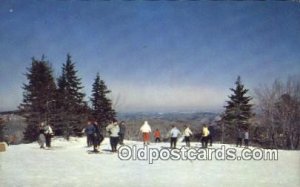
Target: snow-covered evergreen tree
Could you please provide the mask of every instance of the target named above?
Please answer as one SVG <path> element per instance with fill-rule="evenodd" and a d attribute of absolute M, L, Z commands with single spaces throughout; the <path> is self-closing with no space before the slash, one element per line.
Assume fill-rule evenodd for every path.
<path fill-rule="evenodd" d="M 222 120 L 225 122 L 225 131 L 227 136 L 234 136 L 235 133 L 238 128 L 245 129 L 249 129 L 250 125 L 250 121 L 249 123 L 250 118 L 254 115 L 252 112 L 252 104 L 249 102 L 253 99 L 249 96 L 247 96 L 247 94 L 249 90 L 244 88 L 244 85 L 242 84 L 240 76 L 238 76 L 237 80 L 235 83 L 236 87 L 229 89 L 234 93 L 229 96 L 230 101 L 227 101 L 227 105 L 225 107 L 225 112 Z"/>
<path fill-rule="evenodd" d="M 111 92 L 107 87 L 104 81 L 100 79 L 99 73 L 98 73 L 93 84 L 91 101 L 92 103 L 92 114 L 93 116 L 98 122 L 101 126 L 105 126 L 106 125 L 111 121 L 115 119 L 116 113 L 112 107 L 112 103 L 110 99 L 109 99 L 107 95 Z"/>
<path fill-rule="evenodd" d="M 31 66 L 26 74 L 27 79 L 28 83 L 23 86 L 24 91 L 23 94 L 23 103 L 21 103 L 19 107 L 22 113 L 26 118 L 28 125 L 24 133 L 24 139 L 27 141 L 35 141 L 38 135 L 39 125 L 42 122 L 46 122 L 50 123 L 53 118 L 50 108 L 51 102 L 55 100 L 56 91 L 56 87 L 52 73 L 53 72 L 49 62 L 45 61 L 44 55 L 41 60 L 37 60 L 33 57 Z"/>
<path fill-rule="evenodd" d="M 74 130 L 81 128 L 82 124 L 86 117 L 85 117 L 87 110 L 87 103 L 83 100 L 85 95 L 82 91 L 81 80 L 77 75 L 77 71 L 75 69 L 75 65 L 72 61 L 70 56 L 68 53 L 67 57 L 66 64 L 63 64 L 61 76 L 58 79 L 58 92 L 57 90 L 58 96 L 57 95 L 58 103 L 57 101 L 58 108 L 57 106 L 59 112 L 56 125 L 57 133 L 60 133 L 64 135 L 68 138 L 72 134 L 74 133 Z"/>

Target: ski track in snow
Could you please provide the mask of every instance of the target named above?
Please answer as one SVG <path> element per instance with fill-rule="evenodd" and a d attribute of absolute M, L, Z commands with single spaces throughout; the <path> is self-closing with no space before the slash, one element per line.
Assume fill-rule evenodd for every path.
<path fill-rule="evenodd" d="M 133 160 L 123 161 L 119 159 L 117 153 L 111 153 L 107 151 L 102 151 L 110 149 L 109 141 L 106 137 L 100 148 L 101 154 L 87 154 L 92 148 L 86 148 L 86 138 L 73 138 L 68 142 L 57 137 L 52 143 L 53 148 L 50 150 L 44 150 L 40 149 L 37 143 L 25 144 L 9 146 L 7 151 L 0 154 L 0 187 L 46 187 L 51 186 L 58 187 L 62 186 L 66 187 L 109 186 L 113 187 L 118 186 L 135 187 L 142 186 L 152 187 L 195 186 L 231 186 L 244 187 L 257 186 L 262 187 L 291 186 L 300 187 L 300 151 L 279 151 L 279 161 L 219 161 L 215 160 L 209 161 L 186 161 L 182 160 L 178 161 L 174 161 L 170 160 L 166 161 L 159 160 L 150 165 L 147 161 L 135 161 Z M 142 142 L 125 141 L 125 144 L 130 146 L 135 145 L 139 147 L 143 147 Z M 169 147 L 168 143 L 153 144 L 148 147 L 155 147 L 161 149 L 161 147 Z M 192 146 L 198 146 L 200 143 L 192 143 Z M 212 147 L 221 147 L 219 143 Z M 178 147 L 185 144 L 179 143 Z"/>

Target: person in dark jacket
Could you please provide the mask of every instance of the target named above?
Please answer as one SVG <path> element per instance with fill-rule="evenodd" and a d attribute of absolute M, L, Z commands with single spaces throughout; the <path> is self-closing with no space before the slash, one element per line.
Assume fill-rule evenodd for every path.
<path fill-rule="evenodd" d="M 120 129 L 119 134 L 119 143 L 120 145 L 124 145 L 124 139 L 126 130 L 126 126 L 124 121 L 121 121 L 120 125 L 119 126 Z"/>
<path fill-rule="evenodd" d="M 240 146 L 241 148 L 242 144 L 243 137 L 243 133 L 241 129 L 242 128 L 238 128 L 237 130 L 237 134 L 236 132 L 237 136 L 236 147 Z"/>
<path fill-rule="evenodd" d="M 210 145 L 211 147 L 213 142 L 214 136 L 214 129 L 213 125 L 209 125 L 208 130 L 209 130 L 209 134 L 207 138 Z"/>
<path fill-rule="evenodd" d="M 95 130 L 93 124 L 92 125 L 91 121 L 88 121 L 87 125 L 85 129 L 85 131 L 87 138 L 87 146 L 89 147 L 93 145 L 93 134 Z"/>
<path fill-rule="evenodd" d="M 99 152 L 98 149 L 100 145 L 103 140 L 104 139 L 102 134 L 101 131 L 101 130 L 97 122 L 94 122 L 93 125 L 94 129 L 93 134 L 93 146 L 94 150 L 92 151 L 97 152 Z"/>

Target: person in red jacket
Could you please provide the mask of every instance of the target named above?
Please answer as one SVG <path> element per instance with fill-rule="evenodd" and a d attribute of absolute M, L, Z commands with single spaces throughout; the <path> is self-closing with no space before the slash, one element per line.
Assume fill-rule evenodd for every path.
<path fill-rule="evenodd" d="M 155 143 L 157 143 L 161 141 L 160 137 L 161 135 L 159 129 L 156 129 L 154 133 Z"/>

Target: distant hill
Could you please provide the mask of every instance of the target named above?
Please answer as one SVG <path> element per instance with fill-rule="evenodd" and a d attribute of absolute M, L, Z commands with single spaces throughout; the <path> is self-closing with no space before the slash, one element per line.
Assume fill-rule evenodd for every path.
<path fill-rule="evenodd" d="M 188 122 L 195 121 L 203 123 L 208 123 L 214 120 L 219 114 L 215 113 L 207 112 L 190 112 L 192 113 L 184 112 L 176 112 L 162 113 L 148 112 L 150 113 L 142 112 L 137 112 L 135 113 L 118 113 L 118 119 L 120 120 L 129 121 L 136 120 L 164 120 L 172 122 L 180 122 L 180 121 L 184 122 Z"/>
<path fill-rule="evenodd" d="M 0 115 L 4 115 L 13 114 L 20 114 L 20 111 L 18 110 L 13 110 L 11 111 L 4 111 L 0 112 Z"/>

